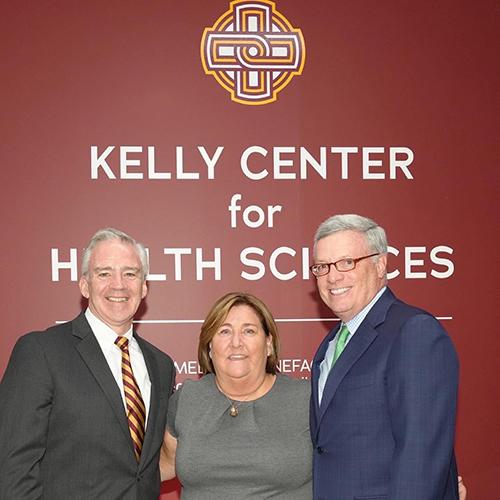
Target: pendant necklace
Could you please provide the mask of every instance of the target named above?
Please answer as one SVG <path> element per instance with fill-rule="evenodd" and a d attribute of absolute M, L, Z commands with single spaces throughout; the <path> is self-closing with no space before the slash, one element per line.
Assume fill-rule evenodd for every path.
<path fill-rule="evenodd" d="M 237 417 L 239 413 L 238 407 L 246 400 L 241 400 L 237 402 L 233 400 L 230 399 L 220 388 L 217 383 L 217 386 L 222 395 L 224 395 L 224 396 L 230 404 L 229 413 L 231 417 Z"/>
<path fill-rule="evenodd" d="M 239 406 L 244 402 L 246 402 L 249 397 L 253 394 L 257 393 L 267 380 L 267 374 L 263 381 L 255 390 L 248 394 L 246 396 L 244 399 L 236 401 L 229 398 L 225 392 L 221 388 L 219 384 L 215 378 L 216 385 L 219 391 L 227 400 L 230 404 L 229 413 L 231 417 L 237 417 L 239 414 Z"/>
<path fill-rule="evenodd" d="M 237 417 L 239 413 L 238 408 L 239 405 L 236 405 L 235 402 L 227 398 L 231 404 L 230 409 L 230 416 L 233 417 Z M 240 403 L 241 405 L 241 402 Z"/>

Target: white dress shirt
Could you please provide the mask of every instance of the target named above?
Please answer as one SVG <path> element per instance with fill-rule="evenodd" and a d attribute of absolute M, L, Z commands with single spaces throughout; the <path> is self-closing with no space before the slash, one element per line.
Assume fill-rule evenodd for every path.
<path fill-rule="evenodd" d="M 122 358 L 122 351 L 114 342 L 118 336 L 112 329 L 93 314 L 91 310 L 87 308 L 85 315 L 97 340 L 120 390 L 124 406 L 126 411 L 126 403 L 123 385 L 121 366 Z M 141 350 L 136 340 L 132 334 L 132 326 L 123 336 L 127 337 L 129 341 L 129 354 L 134 376 L 139 387 L 146 409 L 146 425 L 149 411 L 151 392 L 151 383 L 143 355 Z"/>

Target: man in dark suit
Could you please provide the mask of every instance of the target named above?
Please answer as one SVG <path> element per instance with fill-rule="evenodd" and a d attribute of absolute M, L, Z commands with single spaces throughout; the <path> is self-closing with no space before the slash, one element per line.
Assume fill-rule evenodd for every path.
<path fill-rule="evenodd" d="M 311 431 L 314 449 L 313 484 L 315 500 L 453 500 L 458 498 L 456 465 L 453 451 L 458 377 L 458 360 L 450 338 L 437 320 L 430 314 L 399 301 L 386 285 L 387 242 L 384 230 L 372 220 L 356 215 L 337 215 L 320 224 L 315 237 L 314 262 L 310 269 L 316 277 L 320 297 L 341 321 L 323 340 L 314 358 L 312 372 Z"/>
<path fill-rule="evenodd" d="M 17 342 L 0 386 L 0 499 L 5 500 L 75 500 L 79 499 L 128 500 L 157 500 L 160 490 L 159 453 L 164 433 L 168 401 L 174 382 L 174 367 L 171 359 L 135 333 L 132 328 L 132 319 L 147 291 L 145 279 L 148 272 L 147 254 L 143 246 L 121 231 L 110 228 L 96 232 L 86 249 L 82 261 L 82 276 L 79 283 L 81 292 L 88 300 L 88 308 L 73 321 L 23 336 Z"/>

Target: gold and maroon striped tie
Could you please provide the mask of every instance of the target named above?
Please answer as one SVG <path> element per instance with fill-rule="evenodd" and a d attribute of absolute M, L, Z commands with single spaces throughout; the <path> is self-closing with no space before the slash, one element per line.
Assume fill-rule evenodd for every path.
<path fill-rule="evenodd" d="M 138 463 L 139 461 L 145 434 L 145 418 L 146 416 L 145 407 L 139 387 L 134 377 L 131 365 L 128 346 L 129 342 L 127 338 L 123 336 L 118 336 L 114 343 L 119 347 L 122 352 L 122 364 L 121 362 L 122 371 L 123 385 L 125 396 L 127 412 L 127 418 L 130 432 L 133 442 L 135 455 Z"/>

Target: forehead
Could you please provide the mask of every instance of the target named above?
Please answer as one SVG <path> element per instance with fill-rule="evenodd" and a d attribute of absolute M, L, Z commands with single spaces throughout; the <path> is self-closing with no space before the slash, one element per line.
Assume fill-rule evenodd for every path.
<path fill-rule="evenodd" d="M 334 261 L 346 257 L 356 257 L 360 254 L 368 251 L 368 245 L 364 234 L 356 231 L 347 230 L 334 233 L 319 240 L 316 244 L 316 248 L 315 257 L 319 260 L 330 260 Z"/>
<path fill-rule="evenodd" d="M 134 246 L 128 243 L 113 239 L 100 242 L 94 247 L 90 257 L 90 267 L 97 267 L 110 266 L 115 267 L 141 267 L 141 264 L 139 256 Z"/>
<path fill-rule="evenodd" d="M 259 325 L 261 323 L 259 317 L 254 309 L 250 306 L 246 304 L 237 304 L 230 309 L 225 319 L 224 323 L 240 322 L 245 323 L 251 323 Z"/>

